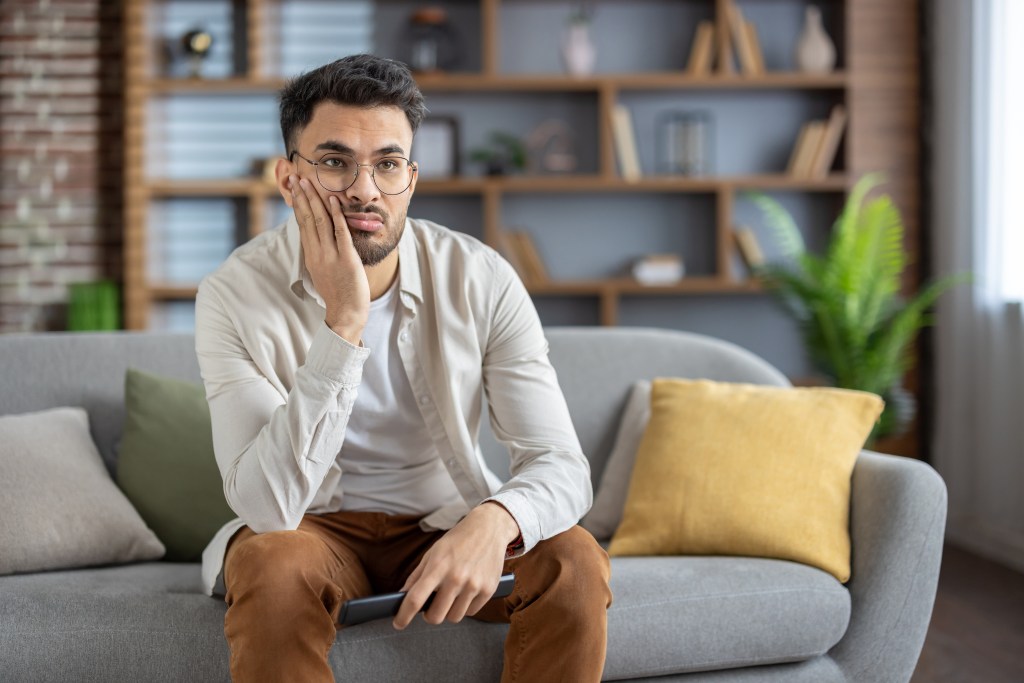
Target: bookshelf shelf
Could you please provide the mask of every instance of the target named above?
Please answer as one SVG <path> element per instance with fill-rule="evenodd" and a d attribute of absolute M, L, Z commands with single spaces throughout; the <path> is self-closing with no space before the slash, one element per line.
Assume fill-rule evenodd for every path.
<path fill-rule="evenodd" d="M 687 277 L 676 283 L 668 285 L 647 285 L 630 278 L 614 278 L 594 280 L 570 280 L 528 284 L 527 289 L 532 294 L 552 296 L 567 295 L 652 295 L 758 293 L 765 291 L 756 280 L 744 281 L 713 277 Z"/>
<path fill-rule="evenodd" d="M 796 72 L 769 72 L 763 75 L 751 76 L 740 74 L 695 76 L 681 72 L 666 72 L 608 74 L 578 78 L 559 75 L 492 75 L 475 73 L 419 76 L 416 80 L 424 92 L 533 92 L 537 91 L 574 92 L 597 92 L 608 88 L 621 91 L 706 89 L 743 90 L 781 89 L 786 90 L 841 90 L 849 84 L 847 74 L 841 71 L 822 75 L 809 75 Z M 146 84 L 151 94 L 180 93 L 275 93 L 286 83 L 286 79 L 262 77 L 235 77 L 214 79 L 192 78 L 157 78 Z"/>
<path fill-rule="evenodd" d="M 496 192 L 509 194 L 524 193 L 656 192 L 671 193 L 710 193 L 733 190 L 788 190 L 810 192 L 846 192 L 850 181 L 846 174 L 833 174 L 823 178 L 796 178 L 782 174 L 691 178 L 679 176 L 646 176 L 633 183 L 615 176 L 609 177 L 595 175 L 567 176 L 514 176 L 498 178 L 478 178 L 474 177 L 420 180 L 417 185 L 416 194 L 443 195 L 469 195 Z M 153 197 L 206 196 L 222 196 L 237 197 L 255 195 L 276 196 L 277 188 L 258 179 L 172 179 L 149 180 L 143 187 Z"/>

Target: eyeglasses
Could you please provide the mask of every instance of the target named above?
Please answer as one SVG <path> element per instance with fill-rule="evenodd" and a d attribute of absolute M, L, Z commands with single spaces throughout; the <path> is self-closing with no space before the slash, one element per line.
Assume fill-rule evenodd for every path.
<path fill-rule="evenodd" d="M 375 185 L 383 194 L 394 195 L 404 193 L 411 185 L 413 176 L 417 166 L 404 157 L 394 156 L 385 157 L 371 164 L 358 164 L 352 155 L 337 153 L 328 153 L 321 157 L 319 161 L 313 161 L 302 156 L 296 151 L 292 151 L 291 155 L 297 156 L 315 167 L 318 180 L 325 190 L 333 192 L 343 192 L 352 186 L 358 177 L 360 166 L 371 167 L 370 175 Z"/>

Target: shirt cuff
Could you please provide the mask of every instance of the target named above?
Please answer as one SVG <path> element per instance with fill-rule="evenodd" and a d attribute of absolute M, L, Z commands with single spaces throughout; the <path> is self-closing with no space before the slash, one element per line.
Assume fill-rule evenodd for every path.
<path fill-rule="evenodd" d="M 307 354 L 305 366 L 315 372 L 343 385 L 355 386 L 360 383 L 363 366 L 370 353 L 370 348 L 353 345 L 332 330 L 324 323 L 315 332 Z"/>
<path fill-rule="evenodd" d="M 506 553 L 506 560 L 521 556 L 527 552 L 541 540 L 539 522 L 532 506 L 519 492 L 512 490 L 498 492 L 480 502 L 493 501 L 502 505 L 515 520 L 520 530 L 520 535 L 508 547 Z"/>

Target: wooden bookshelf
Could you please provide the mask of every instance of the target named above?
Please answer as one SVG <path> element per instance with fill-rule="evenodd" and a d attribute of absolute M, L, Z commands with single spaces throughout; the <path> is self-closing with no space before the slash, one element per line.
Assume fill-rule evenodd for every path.
<path fill-rule="evenodd" d="M 736 251 L 732 236 L 737 197 L 750 190 L 843 196 L 861 174 L 884 169 L 890 178 L 887 189 L 902 211 L 907 228 L 907 247 L 913 255 L 920 254 L 919 58 L 917 24 L 920 0 L 894 4 L 889 0 L 839 0 L 833 7 L 839 18 L 842 35 L 833 35 L 840 49 L 840 71 L 816 75 L 771 70 L 756 76 L 714 70 L 702 76 L 684 71 L 605 73 L 579 78 L 566 75 L 504 73 L 501 66 L 502 4 L 513 0 L 478 0 L 480 49 L 477 72 L 417 77 L 425 93 L 454 93 L 460 98 L 499 94 L 582 95 L 593 104 L 597 139 L 596 166 L 586 174 L 428 179 L 419 181 L 416 194 L 479 200 L 483 240 L 496 247 L 502 239 L 504 200 L 527 194 L 559 194 L 577 202 L 581 195 L 710 195 L 714 217 L 712 226 L 713 270 L 665 287 L 647 287 L 631 279 L 557 280 L 527 286 L 535 297 L 572 297 L 598 299 L 600 324 L 615 325 L 630 298 L 651 296 L 758 295 L 763 288 L 733 272 Z M 826 98 L 844 104 L 850 116 L 837 170 L 822 178 L 793 178 L 781 172 L 701 177 L 645 175 L 634 183 L 622 179 L 618 167 L 609 113 L 625 98 L 677 93 L 735 92 L 756 108 L 761 98 L 783 93 Z M 135 0 L 125 3 L 125 274 L 124 293 L 126 326 L 130 329 L 147 329 L 151 306 L 160 302 L 187 301 L 195 296 L 195 283 L 175 284 L 155 282 L 147 274 L 147 225 L 151 201 L 182 197 L 233 198 L 243 206 L 250 236 L 264 230 L 276 188 L 255 177 L 219 179 L 169 179 L 146 176 L 147 108 L 156 100 L 185 94 L 225 97 L 275 94 L 287 81 L 266 71 L 270 35 L 265 33 L 267 9 L 278 0 L 240 0 L 232 3 L 236 30 L 245 31 L 240 62 L 231 78 L 167 78 L 154 66 L 156 50 L 150 32 L 153 9 L 163 0 Z M 729 32 L 720 0 L 671 0 L 704 7 L 714 19 L 716 42 Z M 916 288 L 921 275 L 913 266 L 905 284 L 908 292 Z"/>

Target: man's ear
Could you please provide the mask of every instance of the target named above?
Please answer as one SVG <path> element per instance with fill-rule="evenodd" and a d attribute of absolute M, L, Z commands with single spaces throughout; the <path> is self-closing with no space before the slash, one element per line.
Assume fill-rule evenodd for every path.
<path fill-rule="evenodd" d="M 283 157 L 278 159 L 275 167 L 276 185 L 279 192 L 288 206 L 292 208 L 292 197 L 289 176 L 296 173 L 295 165 Z"/>

